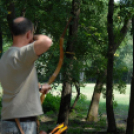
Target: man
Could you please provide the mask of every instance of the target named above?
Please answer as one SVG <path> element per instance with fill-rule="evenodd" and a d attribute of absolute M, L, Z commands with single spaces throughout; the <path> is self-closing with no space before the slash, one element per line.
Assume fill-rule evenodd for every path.
<path fill-rule="evenodd" d="M 13 20 L 12 27 L 11 26 L 13 37 L 13 44 L 3 55 L 0 61 L 0 81 L 3 89 L 2 106 L 1 119 L 2 117 L 2 134 L 20 134 L 20 132 L 18 128 L 14 119 L 17 118 L 21 121 L 20 122 L 21 126 L 25 134 L 35 134 L 37 133 L 36 128 L 36 117 L 39 115 L 43 114 L 40 100 L 38 82 L 37 77 L 36 70 L 34 66 L 34 62 L 38 59 L 39 56 L 48 50 L 52 43 L 52 40 L 48 37 L 44 35 L 33 35 L 34 29 L 33 30 L 33 25 L 31 21 L 23 17 L 20 17 Z M 40 88 L 40 92 L 42 93 L 46 93 L 51 89 L 50 85 L 46 84 L 43 84 Z"/>

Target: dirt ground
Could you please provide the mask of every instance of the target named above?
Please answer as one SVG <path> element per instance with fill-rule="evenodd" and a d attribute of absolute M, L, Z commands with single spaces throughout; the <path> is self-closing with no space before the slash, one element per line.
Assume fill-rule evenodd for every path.
<path fill-rule="evenodd" d="M 101 127 L 96 123 L 86 122 L 84 118 L 83 120 L 69 120 L 68 128 L 72 130 L 71 131 L 75 132 L 73 131 L 79 132 L 79 134 L 108 134 L 106 133 L 106 129 L 105 127 Z M 47 133 L 51 132 L 51 129 L 52 131 L 55 126 L 56 128 L 56 120 L 55 122 L 54 118 L 43 115 L 45 116 L 41 117 L 40 125 L 40 129 L 49 132 Z M 122 130 L 118 130 L 120 131 L 116 133 L 118 134 L 125 134 L 126 125 L 126 121 L 124 120 L 120 120 L 119 116 L 118 115 L 117 126 L 118 128 L 122 128 Z M 89 127 L 87 126 L 92 126 L 93 123 L 94 125 L 93 127 Z M 0 128 L 0 134 L 1 134 L 1 127 Z M 75 127 L 74 125 L 75 123 Z M 74 134 L 73 132 L 72 134 Z M 0 125 L 1 126 L 1 123 Z"/>
<path fill-rule="evenodd" d="M 69 120 L 68 128 L 72 130 L 73 131 L 77 130 L 77 134 L 79 129 L 79 134 L 106 134 L 106 130 L 107 130 L 106 126 L 100 126 L 100 125 L 97 121 L 96 123 L 90 122 L 85 121 L 85 119 L 79 120 L 73 119 L 75 120 Z M 47 116 L 43 116 L 41 120 L 41 129 L 46 130 L 48 131 L 46 132 L 51 132 L 51 131 L 56 125 L 55 126 L 56 122 L 54 119 L 55 118 L 51 118 Z M 114 115 L 116 116 L 116 120 L 117 128 L 120 130 L 116 133 L 119 134 L 125 134 L 126 126 L 126 118 L 125 116 L 123 121 L 122 119 L 123 118 L 118 115 Z M 102 115 L 105 116 L 107 115 Z M 72 134 L 74 134 L 73 132 Z"/>

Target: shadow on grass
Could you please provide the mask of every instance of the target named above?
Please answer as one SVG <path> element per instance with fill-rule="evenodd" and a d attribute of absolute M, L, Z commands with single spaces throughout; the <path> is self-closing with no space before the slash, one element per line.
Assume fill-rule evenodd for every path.
<path fill-rule="evenodd" d="M 87 96 L 81 95 L 72 113 L 70 113 L 69 118 L 68 130 L 67 133 L 70 134 L 109 134 L 105 131 L 107 130 L 107 126 L 106 107 L 106 103 L 104 102 L 100 102 L 99 107 L 99 116 L 98 114 L 99 121 L 94 123 L 95 122 L 87 122 L 85 119 L 87 115 L 88 110 L 90 103 L 89 99 L 88 101 L 86 97 Z M 52 119 L 50 120 L 45 120 L 41 121 L 40 130 L 44 130 L 48 132 L 52 132 L 50 131 L 56 126 L 59 107 L 60 105 L 60 97 L 54 97 L 51 95 L 47 95 L 45 102 L 43 106 L 46 106 L 43 108 L 45 111 L 45 116 L 46 116 Z M 115 105 L 114 103 L 114 110 L 116 122 L 118 130 L 117 134 L 125 134 L 126 125 L 126 121 L 128 113 L 128 105 L 118 104 L 118 101 Z M 72 104 L 73 102 L 75 100 L 72 100 Z M 50 104 L 51 102 L 51 106 Z M 53 102 L 55 103 L 52 103 Z"/>
<path fill-rule="evenodd" d="M 99 126 L 98 123 L 85 122 L 78 120 L 69 120 L 68 128 L 67 133 L 70 134 L 111 134 L 106 132 L 106 127 Z M 48 132 L 46 133 L 50 133 L 56 126 L 55 121 L 49 121 L 41 123 L 41 130 L 44 130 Z M 125 134 L 125 131 L 122 131 L 118 129 L 118 132 L 112 134 Z"/>
<path fill-rule="evenodd" d="M 70 134 L 106 134 L 111 134 L 106 132 L 107 130 L 107 125 L 106 108 L 106 103 L 104 102 L 100 102 L 99 107 L 99 111 L 98 120 L 99 118 L 98 122 L 87 122 L 85 119 L 87 115 L 88 110 L 90 102 L 91 101 L 87 100 L 85 96 L 81 96 L 78 101 L 72 113 L 70 113 L 69 118 L 68 130 L 67 133 Z M 116 134 L 125 134 L 126 126 L 126 120 L 128 112 L 128 105 L 118 104 L 118 101 L 115 106 L 115 103 L 114 106 L 114 110 L 117 127 L 118 131 Z M 47 132 L 49 132 L 56 126 L 58 111 L 59 110 L 51 112 L 48 111 L 49 114 L 46 113 L 46 115 L 53 119 L 52 121 L 45 121 L 41 123 L 41 126 L 44 126 Z M 56 105 L 61 105 L 59 104 L 58 104 Z M 72 102 L 73 104 L 73 101 Z"/>

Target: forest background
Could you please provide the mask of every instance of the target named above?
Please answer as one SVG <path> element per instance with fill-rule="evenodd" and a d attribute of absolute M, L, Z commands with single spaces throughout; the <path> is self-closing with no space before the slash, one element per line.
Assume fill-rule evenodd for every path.
<path fill-rule="evenodd" d="M 50 50 L 41 56 L 35 64 L 37 69 L 38 77 L 41 83 L 46 82 L 53 73 L 58 63 L 60 55 L 59 46 L 59 39 L 70 17 L 72 18 L 65 36 L 63 47 L 64 51 L 64 59 L 62 67 L 58 76 L 52 85 L 53 89 L 47 96 L 43 104 L 43 108 L 46 115 L 54 119 L 54 120 L 50 122 L 50 129 L 48 126 L 49 123 L 45 121 L 45 117 L 39 117 L 42 123 L 41 126 L 49 132 L 55 124 L 64 122 L 69 126 L 71 125 L 65 133 L 98 133 L 103 131 L 103 133 L 125 133 L 129 134 L 133 133 L 133 120 L 134 116 L 133 95 L 133 77 L 133 34 L 134 28 L 133 26 L 134 2 L 129 0 L 122 0 L 118 1 L 110 0 L 48 0 L 25 0 L 21 1 L 13 0 L 0 0 L 0 46 L 1 56 L 12 44 L 12 35 L 10 29 L 11 20 L 19 16 L 24 16 L 31 20 L 34 24 L 35 34 L 44 34 L 49 36 L 53 39 L 53 44 Z M 117 120 L 118 118 L 114 112 L 119 105 L 120 113 L 126 116 L 120 116 L 120 120 L 125 122 L 124 123 L 123 127 L 119 127 Z M 125 94 L 124 99 L 131 103 L 121 102 L 121 98 L 120 94 Z M 99 104 L 101 97 L 104 103 L 103 105 Z M 77 92 L 74 97 L 73 92 Z M 125 110 L 125 114 L 123 114 L 123 110 Z"/>

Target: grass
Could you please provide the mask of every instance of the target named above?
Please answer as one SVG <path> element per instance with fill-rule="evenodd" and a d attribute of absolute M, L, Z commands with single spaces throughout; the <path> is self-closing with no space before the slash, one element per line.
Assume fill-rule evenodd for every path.
<path fill-rule="evenodd" d="M 75 110 L 70 114 L 69 119 L 70 120 L 69 122 L 71 125 L 71 127 L 69 127 L 68 132 L 69 134 L 78 133 L 83 133 L 83 131 L 93 131 L 93 128 L 97 129 L 99 131 L 103 129 L 101 128 L 106 128 L 106 99 L 101 95 L 99 107 L 99 111 L 100 121 L 96 123 L 98 124 L 90 123 L 86 123 L 84 124 L 82 120 L 86 118 L 90 102 L 91 101 L 94 88 L 94 84 L 88 84 L 84 87 L 81 87 L 81 94 L 79 99 L 76 105 Z M 130 85 L 127 85 L 125 94 L 120 94 L 118 91 L 114 90 L 114 111 L 116 119 L 116 122 L 119 122 L 120 120 L 124 120 L 127 118 L 128 112 L 129 101 Z M 51 92 L 55 95 L 54 97 L 51 95 L 47 95 L 51 98 L 48 97 L 48 101 L 47 98 L 47 96 L 45 100 L 47 104 L 44 104 L 50 106 L 49 104 L 53 102 L 57 102 L 50 105 L 54 108 L 54 111 L 52 110 L 45 112 L 45 116 L 46 115 L 53 118 L 53 123 L 50 123 L 50 126 L 48 122 L 44 125 L 44 124 L 40 126 L 45 130 L 49 130 L 48 131 L 52 130 L 52 128 L 54 128 L 56 124 L 58 112 L 58 107 L 59 109 L 60 102 L 59 98 L 60 98 L 60 93 L 62 89 L 62 86 L 60 85 L 56 87 L 56 89 L 53 88 Z M 72 89 L 72 95 L 74 99 L 76 95 L 76 91 L 74 86 Z M 125 130 L 124 126 L 120 126 L 120 129 Z M 78 128 L 79 124 L 79 123 L 83 126 L 81 127 Z M 0 93 L 2 90 L 0 86 L 0 88 Z M 59 97 L 55 97 L 58 95 Z M 76 122 L 73 120 L 77 120 Z M 46 128 L 45 126 L 46 124 Z M 72 102 L 73 104 L 73 101 Z"/>
<path fill-rule="evenodd" d="M 120 94 L 119 91 L 114 90 L 113 95 L 114 93 L 114 107 L 115 111 L 121 110 L 122 112 L 122 110 L 126 111 L 127 114 L 129 102 L 130 89 L 130 85 L 127 85 L 126 89 L 126 93 L 124 94 Z M 86 108 L 87 106 L 88 108 L 91 99 L 92 99 L 93 92 L 94 88 L 94 84 L 88 84 L 84 87 L 81 87 L 81 94 L 82 94 L 79 99 L 79 103 L 77 103 L 78 108 L 79 107 L 81 107 L 84 105 L 81 103 L 84 103 Z M 102 96 L 104 95 L 101 95 L 100 102 L 100 107 L 99 105 L 100 111 L 101 112 L 103 113 L 106 112 L 106 108 L 105 107 L 106 103 L 106 99 Z M 62 89 L 61 85 L 59 85 L 56 90 L 51 91 L 53 92 L 53 91 L 55 92 L 56 91 L 58 92 L 62 90 Z M 74 86 L 72 89 L 73 94 L 75 95 L 73 95 L 75 98 L 76 91 Z M 81 100 L 81 96 L 84 95 L 85 95 L 85 102 L 82 102 Z M 88 106 L 85 105 L 87 104 Z"/>
<path fill-rule="evenodd" d="M 75 119 L 84 120 L 82 119 L 86 118 L 90 102 L 92 98 L 94 88 L 94 84 L 88 84 L 84 87 L 81 87 L 81 95 L 77 103 L 74 111 L 70 114 L 69 119 L 71 120 Z M 123 120 L 125 120 L 127 119 L 129 103 L 130 87 L 130 85 L 127 85 L 126 89 L 126 93 L 124 94 L 120 94 L 119 91 L 115 90 L 114 89 L 113 95 L 114 93 L 114 110 L 116 121 L 118 124 L 121 120 L 124 124 Z M 101 95 L 99 106 L 99 115 L 101 120 L 98 122 L 97 126 L 97 128 L 95 124 L 95 126 L 97 129 L 99 131 L 103 128 L 105 127 L 106 129 L 106 121 L 107 123 L 106 114 L 106 99 Z M 56 89 L 57 90 L 52 90 L 52 92 L 59 92 L 63 89 L 62 88 L 60 84 Z M 86 125 L 82 127 L 85 128 L 87 126 L 91 128 L 95 127 L 93 125 L 93 124 L 84 124 Z M 74 86 L 72 90 L 73 98 L 74 98 L 76 94 L 76 91 Z M 124 125 L 118 125 L 120 129 L 124 131 L 125 129 Z M 77 126 L 78 124 L 75 124 L 74 127 L 75 129 L 75 125 Z"/>
<path fill-rule="evenodd" d="M 92 96 L 94 88 L 94 84 L 88 84 L 84 87 L 81 87 L 81 95 L 77 104 L 77 107 L 76 107 L 78 111 L 87 110 L 91 99 L 92 99 Z M 118 111 L 118 112 L 123 110 L 126 114 L 128 110 L 129 101 L 130 87 L 130 85 L 127 85 L 126 89 L 126 93 L 124 94 L 120 94 L 118 91 L 114 90 L 114 96 L 115 112 Z M 100 104 L 99 108 L 101 113 L 105 113 L 106 111 L 105 104 L 106 106 L 106 100 L 103 96 L 102 94 L 100 100 Z M 60 93 L 62 89 L 62 87 L 60 84 L 56 89 L 52 89 L 52 92 L 56 92 Z M 73 87 L 72 90 L 73 97 L 75 97 L 76 93 L 75 87 Z M 2 88 L 0 85 L 0 93 L 2 93 Z M 83 102 L 85 106 L 84 107 L 83 109 Z M 85 98 L 82 98 L 83 97 Z"/>

